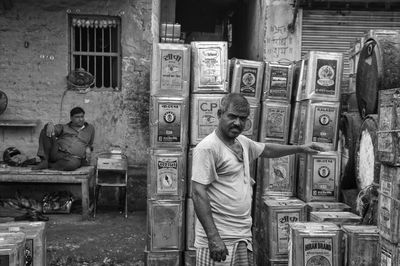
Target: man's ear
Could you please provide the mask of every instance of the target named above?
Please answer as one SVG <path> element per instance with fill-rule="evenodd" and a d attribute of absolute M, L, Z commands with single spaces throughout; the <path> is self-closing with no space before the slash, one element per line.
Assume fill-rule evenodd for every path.
<path fill-rule="evenodd" d="M 218 109 L 217 114 L 218 118 L 220 118 L 222 114 L 222 113 L 221 109 Z"/>

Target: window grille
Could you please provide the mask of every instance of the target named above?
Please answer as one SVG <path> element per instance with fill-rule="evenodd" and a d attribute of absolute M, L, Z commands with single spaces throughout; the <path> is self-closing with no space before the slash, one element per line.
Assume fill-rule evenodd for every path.
<path fill-rule="evenodd" d="M 81 68 L 91 73 L 95 77 L 95 81 L 92 87 L 99 88 L 112 88 L 119 91 L 121 84 L 121 59 L 120 36 L 120 18 L 108 16 L 87 16 L 73 15 L 69 17 L 70 33 L 70 70 Z"/>

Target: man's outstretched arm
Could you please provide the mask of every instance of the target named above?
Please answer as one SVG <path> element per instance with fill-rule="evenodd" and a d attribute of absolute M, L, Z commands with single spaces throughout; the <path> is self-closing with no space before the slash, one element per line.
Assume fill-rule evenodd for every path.
<path fill-rule="evenodd" d="M 210 257 L 214 260 L 219 262 L 221 261 L 225 261 L 227 255 L 229 255 L 226 247 L 220 236 L 213 219 L 211 211 L 210 202 L 206 190 L 207 186 L 194 181 L 192 181 L 193 194 L 193 198 L 194 208 L 197 216 L 204 229 L 208 239 L 208 243 L 210 252 Z"/>
<path fill-rule="evenodd" d="M 316 154 L 324 150 L 323 148 L 315 144 L 293 145 L 276 144 L 272 143 L 265 143 L 265 147 L 264 150 L 261 155 L 263 157 L 271 158 L 275 158 L 293 154 L 298 153 Z"/>

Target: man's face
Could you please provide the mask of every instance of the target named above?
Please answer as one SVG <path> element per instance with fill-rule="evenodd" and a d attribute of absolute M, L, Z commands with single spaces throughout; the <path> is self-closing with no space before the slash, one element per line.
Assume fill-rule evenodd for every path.
<path fill-rule="evenodd" d="M 247 119 L 249 114 L 249 110 L 237 109 L 235 109 L 231 103 L 227 110 L 219 115 L 219 124 L 218 126 L 221 133 L 227 138 L 233 139 L 235 138 L 242 133 L 245 127 Z"/>
<path fill-rule="evenodd" d="M 84 119 L 84 113 L 79 113 L 77 114 L 73 114 L 75 115 L 71 116 L 71 124 L 74 126 L 80 127 L 84 125 L 85 120 Z"/>

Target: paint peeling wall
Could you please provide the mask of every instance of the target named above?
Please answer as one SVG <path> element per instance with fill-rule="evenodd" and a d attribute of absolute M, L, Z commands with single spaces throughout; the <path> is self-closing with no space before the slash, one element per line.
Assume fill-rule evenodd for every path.
<path fill-rule="evenodd" d="M 266 8 L 264 30 L 265 30 L 264 37 L 264 60 L 269 61 L 281 61 L 289 60 L 287 61 L 299 60 L 301 56 L 300 52 L 301 50 L 301 13 L 298 14 L 294 27 L 295 27 L 293 32 L 289 32 L 288 26 L 293 22 L 294 10 L 294 0 L 266 0 Z"/>
<path fill-rule="evenodd" d="M 111 145 L 119 145 L 127 155 L 131 166 L 142 166 L 146 165 L 149 142 L 149 128 L 148 121 L 150 64 L 154 30 L 152 26 L 157 15 L 152 15 L 153 4 L 151 0 L 120 0 L 116 1 L 102 0 L 44 0 L 40 1 L 28 0 L 13 0 L 11 8 L 0 7 L 0 89 L 8 95 L 9 103 L 7 110 L 1 115 L 0 119 L 20 119 L 39 120 L 41 124 L 32 131 L 28 128 L 0 128 L 0 152 L 10 146 L 15 146 L 28 155 L 35 156 L 37 148 L 37 138 L 43 125 L 49 121 L 65 123 L 69 121 L 69 110 L 76 105 L 85 108 L 87 121 L 94 124 L 96 130 L 95 153 L 108 150 Z M 65 92 L 68 72 L 68 14 L 87 14 L 121 16 L 122 73 L 122 91 L 101 90 L 91 91 L 85 94 L 69 91 Z"/>

